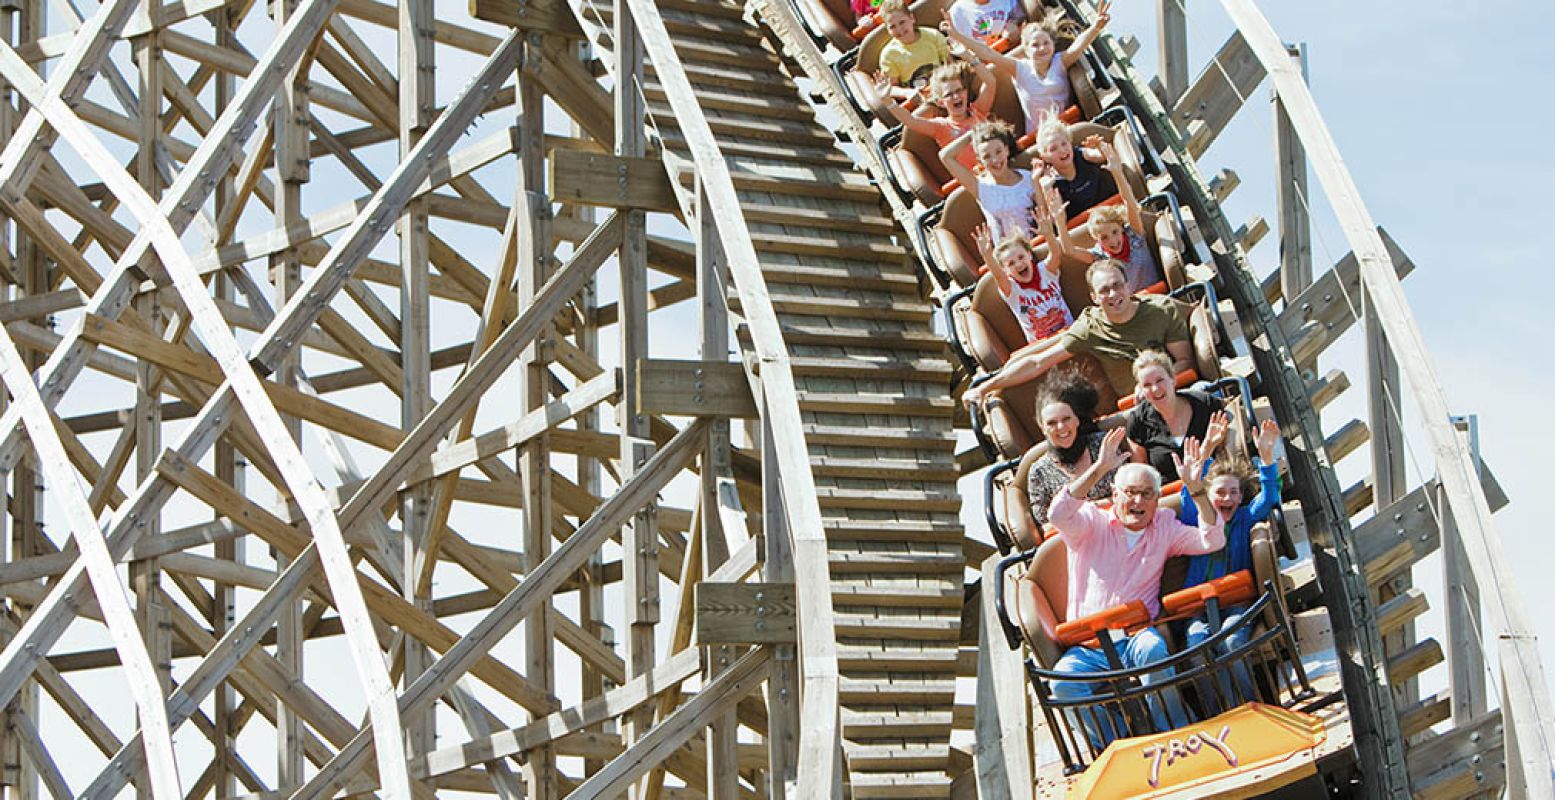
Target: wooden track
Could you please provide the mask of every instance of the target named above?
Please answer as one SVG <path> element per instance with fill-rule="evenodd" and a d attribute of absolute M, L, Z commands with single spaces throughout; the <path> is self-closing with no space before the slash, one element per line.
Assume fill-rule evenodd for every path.
<path fill-rule="evenodd" d="M 799 101 L 799 92 L 737 5 L 673 1 L 658 4 L 731 170 L 791 356 L 829 550 L 841 683 L 842 723 L 853 797 L 949 797 L 951 781 L 947 774 L 963 596 L 964 532 L 957 518 L 962 501 L 956 489 L 949 362 L 931 328 L 931 305 L 921 296 L 916 264 L 888 237 L 893 228 L 872 188 L 841 197 L 837 187 L 868 187 L 868 181 Z M 656 103 L 650 80 L 649 104 L 664 145 L 674 149 L 680 141 L 673 123 Z"/>

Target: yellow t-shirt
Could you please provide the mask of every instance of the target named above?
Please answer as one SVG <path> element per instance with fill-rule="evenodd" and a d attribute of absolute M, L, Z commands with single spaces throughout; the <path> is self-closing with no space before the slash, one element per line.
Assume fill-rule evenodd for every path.
<path fill-rule="evenodd" d="M 925 82 L 932 69 L 948 60 L 950 53 L 947 39 L 943 34 L 930 28 L 918 27 L 918 39 L 908 46 L 893 38 L 882 48 L 879 58 L 880 67 L 897 85 L 913 85 L 919 78 Z"/>

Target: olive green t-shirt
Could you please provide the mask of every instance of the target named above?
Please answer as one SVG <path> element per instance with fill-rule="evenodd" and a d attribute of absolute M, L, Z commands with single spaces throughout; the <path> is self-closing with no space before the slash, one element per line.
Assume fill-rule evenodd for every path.
<path fill-rule="evenodd" d="M 1129 321 L 1120 325 L 1110 322 L 1098 306 L 1087 307 L 1072 326 L 1061 335 L 1061 344 L 1071 354 L 1091 353 L 1098 357 L 1115 391 L 1122 397 L 1133 391 L 1132 362 L 1139 353 L 1146 350 L 1166 351 L 1167 342 L 1189 342 L 1190 334 L 1186 318 L 1176 301 L 1160 295 L 1138 295 L 1139 308 Z"/>

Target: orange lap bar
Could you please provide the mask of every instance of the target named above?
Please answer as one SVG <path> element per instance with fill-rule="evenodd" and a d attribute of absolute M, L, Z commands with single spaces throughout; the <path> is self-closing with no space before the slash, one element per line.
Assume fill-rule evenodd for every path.
<path fill-rule="evenodd" d="M 1163 597 L 1161 602 L 1163 615 L 1175 617 L 1183 617 L 1198 613 L 1212 597 L 1218 599 L 1223 608 L 1253 601 L 1257 594 L 1251 571 L 1243 570 L 1204 583 L 1177 591 Z"/>
<path fill-rule="evenodd" d="M 1055 639 L 1065 647 L 1083 644 L 1094 639 L 1102 630 L 1119 630 L 1145 624 L 1150 621 L 1150 615 L 1143 602 L 1135 600 L 1074 620 L 1070 620 L 1060 624 L 1057 629 Z"/>

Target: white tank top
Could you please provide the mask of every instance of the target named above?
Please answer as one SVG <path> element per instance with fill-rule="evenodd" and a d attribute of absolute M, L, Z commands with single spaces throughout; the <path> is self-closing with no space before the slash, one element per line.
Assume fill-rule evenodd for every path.
<path fill-rule="evenodd" d="M 1062 53 L 1055 53 L 1044 75 L 1039 73 L 1026 58 L 1016 62 L 1014 84 L 1026 116 L 1026 133 L 1034 132 L 1043 116 L 1047 111 L 1062 112 L 1071 103 L 1071 89 L 1066 71 L 1062 63 Z"/>
<path fill-rule="evenodd" d="M 1031 172 L 1023 169 L 1015 169 L 1021 180 L 1010 186 L 1001 185 L 985 173 L 978 177 L 978 199 L 993 238 L 997 242 L 1018 231 L 1029 238 L 1032 228 L 1031 211 L 1034 204 L 1034 198 Z"/>

